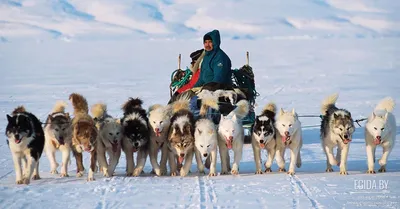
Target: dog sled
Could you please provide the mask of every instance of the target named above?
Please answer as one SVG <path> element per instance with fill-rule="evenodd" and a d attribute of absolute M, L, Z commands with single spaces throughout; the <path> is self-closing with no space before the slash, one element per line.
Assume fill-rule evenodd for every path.
<path fill-rule="evenodd" d="M 254 112 L 255 101 L 259 94 L 256 90 L 255 85 L 254 73 L 252 68 L 249 64 L 249 52 L 246 52 L 246 64 L 241 67 L 237 69 L 232 69 L 232 81 L 233 85 L 229 88 L 234 90 L 234 92 L 238 95 L 234 96 L 234 101 L 231 101 L 232 98 L 223 97 L 219 98 L 218 104 L 220 107 L 220 111 L 215 111 L 209 114 L 227 115 L 233 109 L 234 109 L 237 102 L 243 99 L 247 100 L 249 103 L 249 112 L 245 118 L 243 118 L 242 123 L 245 130 L 246 137 L 245 142 L 249 142 L 249 136 L 251 132 L 253 123 L 255 122 L 255 110 Z M 172 72 L 171 76 L 170 91 L 170 95 L 171 99 L 178 94 L 178 90 L 190 82 L 193 82 L 193 78 L 197 79 L 198 75 L 196 75 L 199 71 L 194 75 L 190 69 L 182 70 L 180 66 L 181 55 L 179 55 L 178 60 L 178 69 Z M 194 93 L 194 95 L 198 95 L 203 89 L 214 90 L 227 88 L 226 86 L 222 86 L 217 84 L 213 84 L 209 83 L 202 87 L 198 87 L 187 89 Z M 182 94 L 186 92 L 182 92 Z"/>

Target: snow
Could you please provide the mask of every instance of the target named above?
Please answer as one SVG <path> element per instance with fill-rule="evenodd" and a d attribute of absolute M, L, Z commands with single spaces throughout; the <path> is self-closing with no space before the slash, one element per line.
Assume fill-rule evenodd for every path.
<path fill-rule="evenodd" d="M 398 83 L 400 76 L 399 13 L 400 4 L 395 1 L 277 1 L 200 1 L 190 0 L 133 2 L 121 1 L 48 1 L 44 0 L 16 1 L 0 1 L 0 110 L 5 116 L 21 103 L 43 121 L 57 100 L 66 100 L 71 92 L 83 93 L 90 105 L 99 102 L 105 102 L 111 115 L 118 117 L 122 116 L 121 105 L 130 97 L 142 97 L 146 108 L 155 103 L 166 104 L 169 98 L 168 86 L 171 72 L 177 67 L 177 56 L 181 52 L 183 68 L 190 63 L 189 53 L 202 47 L 201 35 L 214 28 L 220 29 L 223 49 L 231 58 L 233 67 L 241 67 L 245 62 L 245 52 L 250 51 L 250 63 L 254 70 L 258 93 L 256 113 L 268 102 L 274 101 L 279 108 L 290 109 L 294 108 L 299 115 L 318 115 L 322 99 L 334 92 L 339 92 L 338 106 L 348 109 L 355 119 L 367 118 L 377 103 L 387 95 L 399 102 L 400 90 Z M 326 159 L 320 145 L 319 132 L 320 118 L 301 118 L 304 143 L 301 153 L 303 164 L 293 177 L 277 172 L 276 162 L 272 166 L 273 174 L 254 175 L 255 167 L 251 145 L 245 145 L 239 176 L 198 176 L 195 159 L 189 177 L 156 177 L 149 174 L 151 167 L 148 159 L 142 177 L 125 177 L 125 157 L 123 153 L 114 178 L 105 178 L 96 172 L 96 182 L 87 182 L 85 177 L 76 178 L 75 158 L 71 162 L 68 179 L 51 174 L 47 157 L 44 153 L 39 163 L 42 180 L 32 181 L 30 185 L 16 185 L 12 159 L 5 140 L 6 116 L 0 122 L 0 134 L 5 137 L 0 142 L 0 208 L 219 208 L 400 208 L 400 146 L 400 108 L 396 107 L 394 111 L 397 122 L 396 144 L 390 156 L 386 173 L 366 174 L 367 166 L 363 127 L 357 127 L 350 148 L 348 166 L 349 176 L 338 175 L 338 167 L 334 167 L 335 173 L 325 173 Z M 89 156 L 84 153 L 85 167 L 88 168 Z M 377 160 L 382 154 L 382 148 L 377 148 Z M 221 172 L 219 159 L 216 172 Z M 60 163 L 62 154 L 58 153 L 57 158 Z M 263 151 L 263 163 L 267 159 Z"/>

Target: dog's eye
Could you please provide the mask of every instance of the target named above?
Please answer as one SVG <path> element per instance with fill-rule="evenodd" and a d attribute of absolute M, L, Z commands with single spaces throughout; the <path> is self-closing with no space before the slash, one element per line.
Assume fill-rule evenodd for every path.
<path fill-rule="evenodd" d="M 164 121 L 160 121 L 160 124 L 164 123 L 162 122 Z"/>
<path fill-rule="evenodd" d="M 211 144 L 207 145 L 207 148 L 211 146 L 209 145 Z"/>
<path fill-rule="evenodd" d="M 65 131 L 66 128 L 62 128 L 62 131 Z"/>
<path fill-rule="evenodd" d="M 153 121 L 154 124 L 156 124 L 156 121 Z"/>
<path fill-rule="evenodd" d="M 378 130 L 376 129 L 378 128 L 374 127 L 375 130 Z"/>
<path fill-rule="evenodd" d="M 58 131 L 60 130 L 56 128 L 55 131 L 59 132 Z"/>
<path fill-rule="evenodd" d="M 381 128 L 381 131 L 385 130 L 383 129 L 385 128 Z"/>
<path fill-rule="evenodd" d="M 203 145 L 200 145 L 201 148 L 203 148 Z"/>
<path fill-rule="evenodd" d="M 348 127 L 347 129 L 349 132 L 350 128 L 350 127 Z"/>
<path fill-rule="evenodd" d="M 283 127 L 285 127 L 285 124 L 282 124 Z"/>
<path fill-rule="evenodd" d="M 116 135 L 119 135 L 120 133 L 121 132 L 117 132 Z"/>
<path fill-rule="evenodd" d="M 343 131 L 343 129 L 341 128 L 338 129 L 341 131 Z"/>
<path fill-rule="evenodd" d="M 110 133 L 108 134 L 111 136 L 114 134 Z"/>
<path fill-rule="evenodd" d="M 292 127 L 292 124 L 289 124 L 289 127 Z"/>

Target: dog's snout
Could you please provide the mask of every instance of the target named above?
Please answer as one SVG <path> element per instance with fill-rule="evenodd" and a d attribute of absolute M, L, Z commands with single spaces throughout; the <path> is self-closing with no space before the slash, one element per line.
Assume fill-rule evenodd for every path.
<path fill-rule="evenodd" d="M 64 140 L 64 137 L 60 136 L 59 139 L 59 140 L 63 141 L 61 140 Z"/>
<path fill-rule="evenodd" d="M 155 132 L 159 132 L 159 128 L 155 128 Z"/>
<path fill-rule="evenodd" d="M 289 136 L 291 134 L 287 131 L 286 131 L 283 133 L 287 136 Z"/>
<path fill-rule="evenodd" d="M 116 143 L 119 141 L 115 140 L 113 142 L 114 144 L 118 144 Z"/>
<path fill-rule="evenodd" d="M 264 143 L 264 140 L 260 140 L 260 143 Z"/>
<path fill-rule="evenodd" d="M 137 143 L 136 141 L 134 144 L 135 147 L 138 147 L 139 145 L 138 141 Z"/>
<path fill-rule="evenodd" d="M 180 157 L 184 157 L 185 155 L 186 154 L 182 153 L 181 152 Z"/>
<path fill-rule="evenodd" d="M 229 140 L 233 140 L 233 136 L 229 136 Z"/>
<path fill-rule="evenodd" d="M 209 155 L 206 153 L 204 153 L 203 156 L 206 157 Z"/>
<path fill-rule="evenodd" d="M 345 139 L 348 139 L 349 137 L 346 133 L 344 136 Z"/>
<path fill-rule="evenodd" d="M 381 136 L 376 136 L 376 139 L 381 140 Z"/>

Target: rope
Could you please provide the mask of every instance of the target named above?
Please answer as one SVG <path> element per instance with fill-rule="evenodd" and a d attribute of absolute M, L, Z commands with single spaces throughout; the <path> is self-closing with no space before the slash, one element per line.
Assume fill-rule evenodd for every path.
<path fill-rule="evenodd" d="M 321 118 L 324 116 L 320 115 L 301 115 L 297 117 L 302 117 L 315 118 Z"/>

